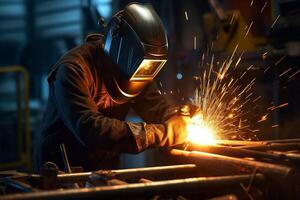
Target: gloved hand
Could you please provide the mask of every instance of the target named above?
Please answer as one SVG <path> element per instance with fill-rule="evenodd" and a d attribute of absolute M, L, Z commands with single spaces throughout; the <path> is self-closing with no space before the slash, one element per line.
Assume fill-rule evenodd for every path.
<path fill-rule="evenodd" d="M 171 116 L 165 123 L 161 124 L 134 123 L 128 122 L 129 127 L 134 136 L 136 143 L 137 148 L 137 152 L 140 152 L 150 147 L 168 147 L 177 145 L 186 142 L 187 132 L 187 128 L 190 118 L 194 113 L 198 111 L 198 109 L 196 106 L 186 105 L 181 107 L 175 112 Z"/>
<path fill-rule="evenodd" d="M 187 127 L 190 119 L 195 113 L 199 112 L 199 107 L 196 106 L 192 104 L 186 104 L 179 107 L 179 108 L 176 115 L 174 115 L 169 119 L 165 122 L 165 133 L 163 138 L 161 139 L 160 146 L 168 146 L 168 147 L 177 145 L 186 142 L 187 134 L 188 132 Z"/>
<path fill-rule="evenodd" d="M 190 118 L 189 116 L 175 115 L 165 122 L 165 127 L 166 127 L 164 136 L 161 141 L 160 144 L 160 146 L 172 146 L 184 143 L 186 141 L 187 133 L 187 129 L 188 121 Z"/>

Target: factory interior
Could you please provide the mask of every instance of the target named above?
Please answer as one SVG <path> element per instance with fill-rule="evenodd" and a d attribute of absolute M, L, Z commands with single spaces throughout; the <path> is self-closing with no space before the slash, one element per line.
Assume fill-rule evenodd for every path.
<path fill-rule="evenodd" d="M 259 199 L 300 199 L 300 84 L 300 0 L 77 0 L 0 0 L 0 199 L 14 200 L 25 199 L 210 199 L 216 200 Z M 142 56 L 138 65 L 133 70 L 134 57 Z M 133 95 L 129 92 L 139 87 L 143 88 Z M 119 93 L 109 92 L 116 84 Z M 82 59 L 90 59 L 84 63 L 94 63 L 84 67 Z M 156 70 L 147 68 L 146 61 Z M 87 98 L 76 103 L 75 98 Z M 57 141 L 46 143 L 57 136 Z M 134 44 L 136 38 L 140 44 Z M 126 82 L 127 86 L 118 85 Z"/>

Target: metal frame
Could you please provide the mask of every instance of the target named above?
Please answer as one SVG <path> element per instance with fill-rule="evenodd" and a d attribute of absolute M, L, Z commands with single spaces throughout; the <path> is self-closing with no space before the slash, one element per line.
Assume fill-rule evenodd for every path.
<path fill-rule="evenodd" d="M 3 169 L 19 167 L 20 167 L 24 166 L 31 170 L 31 140 L 29 119 L 30 115 L 29 100 L 29 74 L 27 70 L 23 67 L 21 66 L 6 66 L 4 67 L 0 67 L 0 74 L 7 73 L 13 73 L 20 74 L 23 76 L 24 86 L 24 98 L 22 98 L 22 92 L 19 81 L 17 81 L 16 92 L 17 90 L 17 120 L 18 132 L 17 134 L 18 138 L 19 152 L 20 160 L 18 161 L 5 163 L 1 163 L 0 165 L 0 169 Z M 22 124 L 22 100 L 24 100 L 24 133 L 23 135 Z M 25 145 L 23 145 L 23 141 L 25 141 Z"/>

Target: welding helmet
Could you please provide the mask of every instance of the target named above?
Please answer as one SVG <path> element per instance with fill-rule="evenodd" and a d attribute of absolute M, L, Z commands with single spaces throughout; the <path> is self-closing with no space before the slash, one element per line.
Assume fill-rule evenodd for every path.
<path fill-rule="evenodd" d="M 111 75 L 106 75 L 104 79 L 108 92 L 113 100 L 118 103 L 123 103 L 138 95 L 144 88 L 158 73 L 167 61 L 168 44 L 166 34 L 161 20 L 151 5 L 135 3 L 129 4 L 122 10 L 113 16 L 112 20 L 108 23 L 104 40 L 104 52 L 109 58 L 112 64 L 110 66 Z"/>

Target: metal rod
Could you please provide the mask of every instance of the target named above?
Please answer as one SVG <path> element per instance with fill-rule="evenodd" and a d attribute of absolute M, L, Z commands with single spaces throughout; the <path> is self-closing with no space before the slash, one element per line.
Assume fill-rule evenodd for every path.
<path fill-rule="evenodd" d="M 156 167 L 134 168 L 130 169 L 112 170 L 100 170 L 93 172 L 82 172 L 78 173 L 60 174 L 57 175 L 57 180 L 62 183 L 71 182 L 79 182 L 88 181 L 91 175 L 96 174 L 101 176 L 105 176 L 110 178 L 127 179 L 151 177 L 159 177 L 164 175 L 177 174 L 185 174 L 189 172 L 194 172 L 197 168 L 198 167 L 194 164 L 187 164 L 183 165 L 179 165 L 163 166 Z M 34 174 L 33 174 L 29 177 L 34 180 L 38 180 L 40 179 L 40 175 Z"/>
<path fill-rule="evenodd" d="M 64 162 L 65 172 L 68 173 L 72 173 L 72 172 L 69 162 L 65 147 L 65 146 L 64 144 L 60 144 L 60 148 L 63 162 Z"/>
<path fill-rule="evenodd" d="M 212 165 L 219 170 L 223 170 L 225 166 L 230 166 L 236 169 L 236 170 L 246 172 L 257 171 L 264 174 L 269 178 L 277 182 L 277 183 L 284 184 L 288 181 L 295 180 L 291 178 L 296 178 L 297 172 L 292 168 L 280 165 L 263 162 L 256 161 L 245 159 L 237 158 L 209 153 L 204 152 L 192 151 L 187 151 L 174 149 L 169 151 L 170 154 L 174 156 L 190 158 L 192 159 L 201 165 L 202 163 L 206 165 Z"/>
<path fill-rule="evenodd" d="M 127 199 L 130 197 L 147 196 L 151 196 L 159 194 L 168 194 L 173 195 L 185 193 L 193 193 L 197 192 L 204 193 L 210 192 L 220 188 L 224 189 L 225 187 L 229 190 L 237 189 L 241 189 L 239 184 L 247 184 L 251 179 L 254 175 L 234 175 L 232 176 L 210 177 L 203 177 L 180 179 L 161 181 L 145 183 L 137 183 L 124 185 L 108 186 L 89 188 L 69 189 L 63 190 L 47 191 L 23 194 L 5 195 L 1 196 L 2 200 L 8 200 L 31 199 L 29 200 L 42 199 L 46 200 L 53 199 L 81 199 L 118 198 L 118 199 L 122 198 Z M 254 185 L 263 185 L 265 180 L 264 175 L 260 174 L 256 174 L 254 180 Z"/>
<path fill-rule="evenodd" d="M 61 145 L 60 143 L 60 149 L 62 154 L 62 158 L 64 163 L 65 171 L 68 173 L 72 173 L 71 167 L 70 166 L 69 161 L 65 147 L 66 146 L 62 143 Z M 74 188 L 79 188 L 78 182 L 77 184 L 76 181 L 73 185 Z"/>
<path fill-rule="evenodd" d="M 294 138 L 292 139 L 287 139 L 273 140 L 268 140 L 264 141 L 265 144 L 276 143 L 296 143 L 296 142 L 300 143 L 300 138 Z"/>
<path fill-rule="evenodd" d="M 250 157 L 261 160 L 271 159 L 272 161 L 276 161 L 283 162 L 290 158 L 290 161 L 300 162 L 300 156 L 296 157 L 297 156 L 290 156 L 283 154 L 278 154 L 265 152 L 255 151 L 256 150 L 237 148 L 228 146 L 214 145 L 209 145 L 205 146 L 201 145 L 189 145 L 188 151 L 189 150 L 193 150 L 223 155 L 236 157 L 240 158 L 245 157 Z"/>
<path fill-rule="evenodd" d="M 275 155 L 279 156 L 285 159 L 288 159 L 292 161 L 299 162 L 300 160 L 300 154 L 285 152 L 271 151 L 270 153 L 274 154 Z"/>
<path fill-rule="evenodd" d="M 246 146 L 242 146 L 238 148 L 253 150 L 266 151 L 283 151 L 296 150 L 300 150 L 300 143 L 273 143 L 269 144 L 256 145 Z"/>
<path fill-rule="evenodd" d="M 261 145 L 266 144 L 262 141 L 250 141 L 234 140 L 217 140 L 217 144 L 221 145 L 232 146 L 248 146 L 257 145 Z"/>

